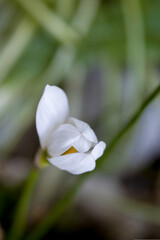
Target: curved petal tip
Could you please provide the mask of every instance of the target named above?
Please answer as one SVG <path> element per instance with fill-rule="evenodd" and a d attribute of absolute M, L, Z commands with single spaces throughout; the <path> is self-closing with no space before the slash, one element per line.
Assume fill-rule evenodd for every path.
<path fill-rule="evenodd" d="M 96 144 L 91 153 L 95 160 L 102 156 L 106 147 L 106 143 L 102 141 L 101 141 L 97 144 Z"/>
<path fill-rule="evenodd" d="M 46 85 L 42 96 L 40 100 L 37 108 L 36 119 L 36 126 L 40 141 L 42 148 L 45 148 L 46 144 L 47 141 L 52 131 L 55 129 L 61 124 L 65 122 L 69 115 L 69 108 L 68 99 L 64 91 L 58 87 L 54 86 Z"/>
<path fill-rule="evenodd" d="M 87 153 L 71 153 L 73 154 L 69 154 L 54 158 L 48 158 L 48 161 L 53 165 L 72 174 L 78 175 L 86 172 L 94 170 L 95 166 L 95 160 L 92 155 L 93 154 Z"/>

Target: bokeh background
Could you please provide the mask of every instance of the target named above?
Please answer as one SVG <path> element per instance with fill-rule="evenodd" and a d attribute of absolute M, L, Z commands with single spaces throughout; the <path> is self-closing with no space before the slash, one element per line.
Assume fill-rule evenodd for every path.
<path fill-rule="evenodd" d="M 25 185 L 34 166 L 35 156 L 40 147 L 35 125 L 35 114 L 37 105 L 46 84 L 59 86 L 65 90 L 69 99 L 71 116 L 87 121 L 95 131 L 99 139 L 105 141 L 109 147 L 111 141 L 145 100 L 160 83 L 160 1 L 156 0 L 62 0 L 0 0 L 0 240 L 6 239 L 25 239 L 26 235 L 32 232 L 46 217 L 50 211 L 60 200 L 68 189 L 79 178 L 51 166 L 41 170 L 32 190 L 29 206 L 26 216 L 26 224 L 22 236 L 17 238 L 12 235 L 8 237 L 10 231 L 16 220 L 15 216 L 18 202 L 28 197 L 23 194 Z M 58 239 L 67 237 L 71 239 L 95 239 L 122 240 L 149 238 L 155 239 L 160 238 L 160 98 L 158 95 L 147 107 L 142 113 L 137 121 L 112 150 L 111 154 L 104 160 L 103 167 L 95 171 L 84 182 L 63 212 L 49 226 L 39 237 L 32 239 Z M 24 208 L 20 208 L 20 216 L 25 212 Z"/>

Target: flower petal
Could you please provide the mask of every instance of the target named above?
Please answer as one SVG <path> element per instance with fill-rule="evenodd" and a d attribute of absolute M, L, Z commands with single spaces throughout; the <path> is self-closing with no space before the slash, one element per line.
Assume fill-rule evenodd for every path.
<path fill-rule="evenodd" d="M 106 147 L 106 144 L 102 141 L 100 141 L 93 149 L 91 153 L 93 156 L 95 160 L 96 160 L 103 155 L 103 153 Z"/>
<path fill-rule="evenodd" d="M 73 147 L 76 149 L 77 149 L 78 152 L 83 152 L 81 153 L 88 152 L 89 151 L 92 145 L 92 143 L 88 140 L 82 135 L 81 134 L 80 138 L 79 138 L 73 143 Z"/>
<path fill-rule="evenodd" d="M 73 146 L 74 142 L 75 142 L 79 139 L 81 135 L 77 128 L 69 124 L 62 124 L 52 133 L 48 141 L 47 142 L 47 146 L 48 154 L 53 157 L 57 157 L 59 156 L 65 152 L 72 146 Z"/>
<path fill-rule="evenodd" d="M 88 153 L 76 153 L 65 155 L 55 158 L 49 158 L 48 161 L 55 166 L 63 170 L 65 170 L 73 174 L 81 174 L 85 172 L 92 171 L 95 167 L 95 161 L 91 153 L 90 152 Z"/>
<path fill-rule="evenodd" d="M 72 124 L 78 128 L 79 130 L 83 135 L 84 137 L 85 135 L 85 138 L 94 143 L 98 143 L 98 140 L 94 132 L 88 124 L 82 121 L 75 118 L 69 118 L 68 122 Z"/>
<path fill-rule="evenodd" d="M 47 85 L 41 98 L 37 108 L 36 119 L 36 126 L 40 141 L 42 148 L 46 148 L 46 142 L 50 135 L 51 131 L 55 130 L 59 125 L 65 122 L 69 115 L 69 109 L 68 100 L 66 95 L 63 90 L 55 86 L 51 86 Z"/>

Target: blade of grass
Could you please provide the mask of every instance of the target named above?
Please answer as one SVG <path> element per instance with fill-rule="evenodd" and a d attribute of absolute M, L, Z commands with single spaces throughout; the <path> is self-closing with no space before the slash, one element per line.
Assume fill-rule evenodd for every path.
<path fill-rule="evenodd" d="M 65 1 L 61 0 L 57 0 L 55 3 L 56 7 L 56 11 L 58 14 L 66 19 L 69 19 L 73 13 L 75 5 L 75 0 L 67 0 Z"/>
<path fill-rule="evenodd" d="M 0 56 L 0 82 L 5 78 L 10 71 L 11 69 L 20 57 L 26 47 L 33 36 L 35 32 L 36 28 L 36 24 L 33 23 L 30 19 L 26 18 L 24 18 L 19 24 L 13 34 L 8 41 L 5 46 Z"/>
<path fill-rule="evenodd" d="M 142 13 L 141 5 L 140 1 L 136 0 L 122 0 L 122 8 L 126 33 L 127 47 L 127 58 L 129 66 L 130 69 L 133 74 L 133 78 L 135 79 L 134 84 L 134 89 L 132 99 L 133 102 L 131 104 L 133 110 L 133 106 L 137 106 L 137 103 L 142 102 L 144 98 L 145 89 L 146 73 L 146 53 L 145 48 L 146 50 L 145 36 Z M 131 100 L 131 95 L 130 98 Z"/>
<path fill-rule="evenodd" d="M 76 179 L 75 183 L 71 187 L 68 191 L 60 200 L 56 205 L 52 207 L 48 214 L 39 224 L 25 239 L 28 240 L 37 240 L 42 238 L 58 219 L 71 202 L 76 194 L 78 190 L 85 181 L 93 172 L 89 172 L 91 173 L 86 173 Z M 157 96 L 160 92 L 160 86 L 158 86 L 144 102 L 137 111 L 121 130 L 111 142 L 109 145 L 102 158 L 100 158 L 97 162 L 97 168 L 98 168 L 102 167 L 108 156 L 124 135 L 136 122 L 143 112 L 147 107 Z"/>
<path fill-rule="evenodd" d="M 65 45 L 70 46 L 71 46 L 77 42 L 80 38 L 80 34 L 75 30 L 73 29 L 68 25 L 58 16 L 46 6 L 46 4 L 41 1 L 35 0 L 34 1 L 30 0 L 24 1 L 26 0 L 16 0 L 27 12 L 28 13 L 47 31 L 55 38 Z M 38 8 L 38 12 L 37 10 Z"/>
<path fill-rule="evenodd" d="M 100 0 L 81 0 L 79 4 L 79 5 L 75 18 L 73 20 L 73 26 L 75 26 L 81 33 L 86 34 L 90 28 L 90 27 L 94 20 L 99 6 Z"/>

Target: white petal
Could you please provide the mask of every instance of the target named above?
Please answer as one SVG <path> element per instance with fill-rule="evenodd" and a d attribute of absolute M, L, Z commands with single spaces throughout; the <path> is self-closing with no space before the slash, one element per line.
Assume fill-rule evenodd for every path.
<path fill-rule="evenodd" d="M 102 156 L 104 151 L 106 147 L 106 144 L 102 141 L 100 141 L 93 149 L 91 153 L 93 156 L 95 160 Z"/>
<path fill-rule="evenodd" d="M 85 138 L 94 143 L 98 143 L 97 137 L 96 136 L 94 132 L 88 124 L 82 121 L 75 118 L 69 118 L 68 122 L 72 124 L 78 128 Z"/>
<path fill-rule="evenodd" d="M 37 108 L 36 119 L 36 126 L 40 141 L 42 148 L 45 148 L 47 139 L 50 135 L 50 133 L 54 130 L 61 124 L 65 122 L 69 115 L 69 109 L 68 100 L 66 95 L 63 90 L 55 86 L 51 86 L 47 85 L 41 98 Z"/>
<path fill-rule="evenodd" d="M 75 142 L 79 139 L 81 135 L 77 128 L 76 128 L 69 124 L 62 124 L 52 133 L 47 143 L 47 150 L 49 155 L 53 157 L 55 157 L 59 156 L 69 149 L 74 143 Z"/>
<path fill-rule="evenodd" d="M 78 152 L 88 152 L 90 149 L 92 145 L 92 143 L 86 139 L 82 134 L 80 137 L 81 138 L 79 138 L 73 143 L 73 147 L 76 149 L 77 149 Z"/>
<path fill-rule="evenodd" d="M 92 171 L 95 167 L 95 161 L 91 153 L 90 152 L 88 153 L 75 153 L 62 156 L 56 158 L 52 158 L 48 159 L 49 162 L 55 166 L 63 170 L 65 170 L 73 174 L 81 174 L 85 172 Z"/>

